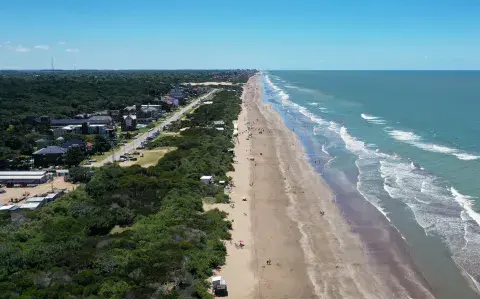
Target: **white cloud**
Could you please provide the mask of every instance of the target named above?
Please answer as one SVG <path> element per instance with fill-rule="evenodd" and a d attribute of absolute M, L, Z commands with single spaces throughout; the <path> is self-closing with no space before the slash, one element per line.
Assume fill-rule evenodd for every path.
<path fill-rule="evenodd" d="M 28 48 L 24 47 L 20 45 L 18 45 L 15 49 L 16 52 L 21 52 L 23 53 L 28 52 L 31 50 Z"/>
<path fill-rule="evenodd" d="M 44 50 L 48 50 L 49 48 L 49 46 L 47 45 L 35 45 L 34 48 L 37 49 Z"/>
<path fill-rule="evenodd" d="M 64 51 L 68 52 L 73 53 L 79 52 L 81 50 L 74 48 L 68 48 Z"/>
<path fill-rule="evenodd" d="M 5 41 L 4 44 L 10 44 L 12 42 L 8 41 Z"/>
<path fill-rule="evenodd" d="M 59 41 L 58 44 L 61 45 L 65 45 L 68 43 L 65 41 Z"/>

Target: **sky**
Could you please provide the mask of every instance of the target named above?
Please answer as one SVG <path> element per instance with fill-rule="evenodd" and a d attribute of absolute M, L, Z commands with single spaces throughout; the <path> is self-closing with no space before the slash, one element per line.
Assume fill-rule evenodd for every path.
<path fill-rule="evenodd" d="M 334 1 L 280 0 L 168 0 L 147 1 L 143 0 L 41 0 L 2 0 L 0 7 L 0 69 L 50 69 L 52 59 L 56 69 L 226 69 L 234 68 L 279 69 L 345 69 L 349 70 L 392 69 L 459 69 L 480 69 L 480 0 L 405 0 L 401 1 L 339 0 Z"/>

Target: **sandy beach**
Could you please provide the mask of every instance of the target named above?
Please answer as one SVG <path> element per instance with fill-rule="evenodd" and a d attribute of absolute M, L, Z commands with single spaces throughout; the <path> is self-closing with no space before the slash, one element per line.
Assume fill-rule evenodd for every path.
<path fill-rule="evenodd" d="M 227 280 L 230 298 L 426 298 L 433 298 L 427 289 L 418 288 L 410 290 L 384 267 L 380 267 L 366 254 L 362 243 L 342 215 L 331 191 L 305 157 L 303 149 L 295 134 L 287 128 L 279 114 L 264 101 L 261 83 L 258 75 L 249 80 L 244 89 L 242 111 L 238 120 L 239 137 L 235 149 L 236 158 L 235 171 L 231 173 L 235 185 L 231 194 L 235 207 L 227 205 L 212 205 L 206 208 L 216 207 L 229 212 L 229 219 L 233 220 L 233 242 L 227 245 L 228 254 L 226 264 L 218 273 Z M 234 245 L 242 240 L 246 246 L 240 250 Z M 245 195 L 247 201 L 241 201 Z M 412 273 L 413 281 L 416 274 Z"/>

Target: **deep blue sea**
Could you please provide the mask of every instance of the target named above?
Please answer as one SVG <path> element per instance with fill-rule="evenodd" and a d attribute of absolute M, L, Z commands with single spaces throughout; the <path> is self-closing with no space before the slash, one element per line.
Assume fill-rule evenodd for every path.
<path fill-rule="evenodd" d="M 263 74 L 264 91 L 265 97 L 282 115 L 288 126 L 298 134 L 302 141 L 311 162 L 335 191 L 354 190 L 361 199 L 369 202 L 398 230 L 409 246 L 414 260 L 432 287 L 447 288 L 460 287 L 463 276 L 450 273 L 459 269 L 466 275 L 480 282 L 480 213 L 480 129 L 480 71 L 270 71 Z"/>

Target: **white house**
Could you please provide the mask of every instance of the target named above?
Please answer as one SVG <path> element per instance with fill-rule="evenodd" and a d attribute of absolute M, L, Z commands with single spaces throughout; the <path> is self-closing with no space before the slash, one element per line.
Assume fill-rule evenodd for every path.
<path fill-rule="evenodd" d="M 213 183 L 213 176 L 205 176 L 207 175 L 203 176 L 200 178 L 201 182 L 206 183 L 204 184 L 209 184 Z"/>

